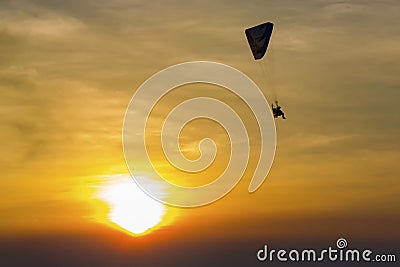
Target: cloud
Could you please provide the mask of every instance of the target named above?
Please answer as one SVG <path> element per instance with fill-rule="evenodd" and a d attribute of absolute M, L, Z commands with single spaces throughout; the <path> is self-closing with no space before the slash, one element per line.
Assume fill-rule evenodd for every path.
<path fill-rule="evenodd" d="M 7 11 L 2 11 L 0 14 L 0 30 L 9 34 L 16 35 L 22 37 L 29 37 L 55 39 L 63 39 L 71 37 L 71 36 L 84 30 L 85 26 L 83 22 L 75 18 L 48 12 L 43 12 L 35 15 L 23 12 Z"/>
<path fill-rule="evenodd" d="M 331 4 L 326 5 L 321 11 L 321 15 L 327 19 L 340 19 L 340 17 L 358 14 L 367 14 L 370 12 L 370 8 L 365 4 L 359 4 L 347 2 L 343 1 L 344 2 L 335 2 Z"/>

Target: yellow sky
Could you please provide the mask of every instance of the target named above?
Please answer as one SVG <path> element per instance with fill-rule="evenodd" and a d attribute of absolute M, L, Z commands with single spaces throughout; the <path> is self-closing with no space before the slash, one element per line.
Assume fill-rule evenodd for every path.
<path fill-rule="evenodd" d="M 175 211 L 171 225 L 184 225 L 209 229 L 216 227 L 213 233 L 255 234 L 255 228 L 262 228 L 263 233 L 303 235 L 312 229 L 319 235 L 352 231 L 359 236 L 374 229 L 373 237 L 388 237 L 399 234 L 396 224 L 399 220 L 399 111 L 398 107 L 399 91 L 400 29 L 398 25 L 399 4 L 395 1 L 367 1 L 359 2 L 311 1 L 307 4 L 293 1 L 171 1 L 165 9 L 165 1 L 84 1 L 63 3 L 56 1 L 15 1 L 0 4 L 0 138 L 1 142 L 0 163 L 2 174 L 0 181 L 0 232 L 74 229 L 90 223 L 100 204 L 94 194 L 106 177 L 128 173 L 122 151 L 121 132 L 125 109 L 137 87 L 151 75 L 171 65 L 194 60 L 210 60 L 230 65 L 242 71 L 258 83 L 266 97 L 271 98 L 271 87 L 275 89 L 288 117 L 288 121 L 277 120 L 278 145 L 274 165 L 264 185 L 255 194 L 248 194 L 247 189 L 250 179 L 248 174 L 234 190 L 219 202 L 202 208 Z M 252 58 L 243 32 L 245 28 L 265 21 L 274 21 L 275 27 L 266 61 L 269 77 L 265 83 L 258 65 Z M 166 105 L 173 105 L 174 101 L 197 95 L 199 88 L 167 101 Z M 198 138 L 208 131 L 207 121 L 197 129 Z M 233 222 L 242 223 L 242 227 L 235 228 L 225 227 Z M 230 102 L 230 97 L 219 91 L 217 96 Z M 193 144 L 189 137 L 184 145 Z"/>

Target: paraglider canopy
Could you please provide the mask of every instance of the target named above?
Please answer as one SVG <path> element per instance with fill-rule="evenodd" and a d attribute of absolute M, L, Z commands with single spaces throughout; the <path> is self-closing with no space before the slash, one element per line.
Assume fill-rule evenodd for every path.
<path fill-rule="evenodd" d="M 245 32 L 246 36 L 251 49 L 255 60 L 261 59 L 265 54 L 267 50 L 270 38 L 272 33 L 273 27 L 273 23 L 269 22 L 268 22 L 246 29 Z"/>

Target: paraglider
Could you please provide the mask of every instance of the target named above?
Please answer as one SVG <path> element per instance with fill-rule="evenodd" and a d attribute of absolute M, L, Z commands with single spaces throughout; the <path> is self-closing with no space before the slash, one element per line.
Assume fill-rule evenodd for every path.
<path fill-rule="evenodd" d="M 246 36 L 254 58 L 256 60 L 263 58 L 267 50 L 269 42 L 272 32 L 273 28 L 273 24 L 271 22 L 267 22 L 247 29 L 245 31 Z"/>
<path fill-rule="evenodd" d="M 277 117 L 282 116 L 282 119 L 286 119 L 285 115 L 278 103 L 276 100 L 275 105 L 276 103 L 276 108 L 273 103 L 271 106 L 273 113 L 274 118 L 279 118 Z"/>
<path fill-rule="evenodd" d="M 259 61 L 263 58 L 267 51 L 272 32 L 274 26 L 272 22 L 268 22 L 249 28 L 245 30 L 245 34 L 252 53 L 255 60 Z M 277 99 L 275 94 L 275 102 L 276 106 L 273 104 L 271 105 L 273 114 L 275 118 L 281 117 L 284 119 L 286 119 L 282 110 L 278 103 Z M 266 75 L 262 65 L 260 64 L 263 70 L 265 77 Z"/>

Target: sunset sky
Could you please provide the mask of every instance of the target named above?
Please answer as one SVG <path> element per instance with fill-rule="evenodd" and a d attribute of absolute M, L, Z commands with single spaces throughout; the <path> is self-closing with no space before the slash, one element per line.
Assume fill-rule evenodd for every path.
<path fill-rule="evenodd" d="M 0 183 L 0 261 L 12 266 L 65 266 L 173 266 L 215 264 L 221 266 L 258 266 L 254 253 L 266 243 L 282 247 L 328 245 L 345 236 L 350 244 L 362 247 L 377 247 L 386 252 L 398 253 L 400 245 L 400 142 L 400 77 L 400 3 L 395 0 L 369 1 L 220 0 L 214 1 L 159 1 L 100 0 L 62 1 L 46 0 L 22 1 L 0 1 L 0 165 L 2 172 Z M 256 162 L 258 142 L 255 136 L 249 167 L 239 185 L 223 199 L 205 207 L 185 209 L 162 205 L 146 198 L 129 176 L 122 149 L 122 128 L 125 111 L 136 89 L 153 74 L 175 64 L 197 60 L 221 62 L 242 71 L 257 83 L 268 100 L 272 101 L 275 91 L 288 119 L 276 121 L 278 139 L 275 160 L 269 175 L 259 190 L 249 195 L 247 190 Z M 199 121 L 183 131 L 182 146 L 188 149 L 188 158 L 198 156 L 196 140 L 209 136 L 221 143 L 222 152 L 217 154 L 216 165 L 197 180 L 188 181 L 175 173 L 172 180 L 187 184 L 210 181 L 222 170 L 227 160 L 225 131 L 207 121 Z M 238 99 L 213 85 L 188 85 L 169 95 L 160 106 L 159 113 L 172 108 L 178 101 L 197 96 L 212 96 L 232 105 L 246 118 L 249 111 Z M 268 52 L 263 62 L 268 78 L 253 59 L 243 29 L 271 20 L 275 25 Z M 144 224 L 154 226 L 137 236 L 111 219 L 123 224 L 128 220 L 127 213 L 136 215 L 133 220 L 155 219 Z M 159 135 L 150 136 L 151 152 L 160 155 Z M 156 164 L 166 173 L 173 173 L 160 156 L 156 157 Z M 122 198 L 127 187 L 139 198 Z M 132 202 L 122 207 L 121 202 Z M 257 133 L 250 130 L 251 138 Z"/>

